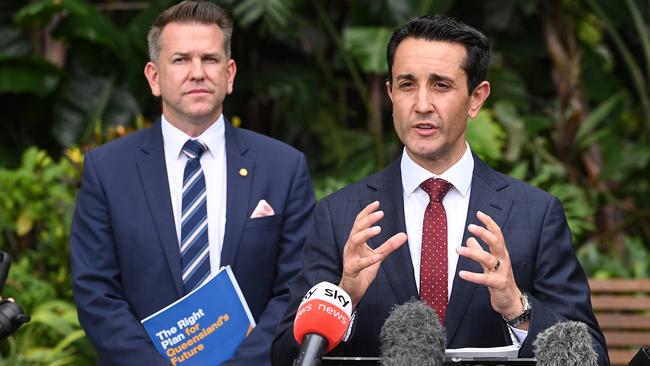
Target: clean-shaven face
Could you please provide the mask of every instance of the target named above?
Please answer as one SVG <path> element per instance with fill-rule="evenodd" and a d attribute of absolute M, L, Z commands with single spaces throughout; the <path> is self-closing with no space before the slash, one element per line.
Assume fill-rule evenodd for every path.
<path fill-rule="evenodd" d="M 465 151 L 465 135 L 468 117 L 474 118 L 478 113 L 480 107 L 487 96 L 482 93 L 483 84 L 487 84 L 487 94 L 489 94 L 489 84 L 483 82 L 470 96 L 467 87 L 467 75 L 462 68 L 467 52 L 462 44 L 411 38 L 406 38 L 397 46 L 392 69 L 392 82 L 386 82 L 387 90 L 393 105 L 393 113 L 394 127 L 410 158 L 420 165 L 439 175 L 460 159 Z"/>
<path fill-rule="evenodd" d="M 153 94 L 162 97 L 163 113 L 167 119 L 176 126 L 188 124 L 199 125 L 214 122 L 222 112 L 224 97 L 232 92 L 236 68 L 234 61 L 226 57 L 223 45 L 223 34 L 220 28 L 215 24 L 185 23 L 169 23 L 161 31 L 161 49 L 157 62 L 148 62 L 145 72 Z"/>

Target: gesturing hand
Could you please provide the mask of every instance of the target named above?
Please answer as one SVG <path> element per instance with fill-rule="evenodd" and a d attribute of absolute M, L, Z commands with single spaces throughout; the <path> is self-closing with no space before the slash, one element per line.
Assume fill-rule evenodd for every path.
<path fill-rule="evenodd" d="M 378 226 L 372 226 L 384 216 L 383 211 L 378 211 L 380 203 L 376 200 L 364 208 L 357 216 L 343 251 L 343 273 L 339 287 L 343 288 L 352 298 L 353 307 L 355 307 L 363 296 L 370 285 L 374 280 L 381 263 L 387 256 L 406 242 L 407 237 L 405 233 L 401 232 L 393 236 L 376 249 L 369 247 L 366 242 L 380 233 L 382 229 Z"/>
<path fill-rule="evenodd" d="M 483 273 L 475 273 L 461 270 L 458 275 L 465 280 L 474 283 L 487 286 L 490 293 L 491 303 L 494 310 L 508 319 L 512 319 L 523 312 L 523 305 L 521 301 L 521 292 L 515 281 L 510 259 L 500 227 L 493 221 L 491 217 L 479 211 L 476 217 L 486 226 L 469 225 L 468 230 L 474 235 L 478 237 L 488 245 L 489 252 L 482 249 L 477 240 L 471 236 L 467 241 L 467 247 L 457 247 L 457 253 L 478 262 L 483 268 Z"/>

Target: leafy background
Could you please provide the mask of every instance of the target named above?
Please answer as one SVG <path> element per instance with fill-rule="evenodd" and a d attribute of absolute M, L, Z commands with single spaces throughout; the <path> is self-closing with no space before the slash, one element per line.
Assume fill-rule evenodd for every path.
<path fill-rule="evenodd" d="M 319 198 L 386 165 L 402 151 L 392 128 L 390 103 L 385 95 L 385 47 L 394 28 L 419 14 L 450 14 L 484 31 L 492 41 L 493 57 L 488 71 L 493 90 L 485 108 L 469 125 L 468 138 L 473 150 L 496 168 L 557 195 L 563 203 L 581 262 L 591 277 L 648 277 L 650 262 L 650 140 L 650 3 L 646 0 L 486 0 L 479 2 L 468 0 L 219 0 L 234 15 L 236 25 L 232 51 L 239 69 L 234 93 L 226 100 L 225 113 L 235 125 L 259 131 L 292 144 L 306 153 Z M 0 248 L 15 257 L 3 296 L 16 296 L 33 320 L 0 345 L 0 357 L 5 365 L 93 365 L 95 353 L 80 329 L 72 301 L 68 257 L 68 234 L 85 151 L 95 146 L 151 124 L 160 113 L 160 102 L 152 97 L 142 73 L 147 57 L 145 34 L 156 15 L 173 1 L 100 0 L 7 0 L 0 3 L 0 196 Z"/>

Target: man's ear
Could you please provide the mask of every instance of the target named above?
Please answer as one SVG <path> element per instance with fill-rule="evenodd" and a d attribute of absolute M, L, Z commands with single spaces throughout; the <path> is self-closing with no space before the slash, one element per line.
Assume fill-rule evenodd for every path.
<path fill-rule="evenodd" d="M 157 97 L 161 95 L 160 90 L 158 74 L 158 67 L 154 62 L 150 61 L 145 65 L 144 72 L 145 76 L 148 82 L 151 89 L 152 94 Z"/>
<path fill-rule="evenodd" d="M 490 85 L 488 81 L 484 81 L 477 85 L 470 96 L 470 100 L 469 104 L 468 115 L 471 118 L 475 118 L 478 114 L 482 106 L 488 97 L 490 93 Z"/>
<path fill-rule="evenodd" d="M 391 100 L 391 102 L 393 102 L 392 91 L 392 85 L 390 80 L 387 80 L 385 84 L 386 86 L 386 90 L 388 95 Z"/>
<path fill-rule="evenodd" d="M 233 59 L 229 59 L 227 65 L 227 94 L 231 94 L 233 90 L 234 82 L 235 77 L 237 69 L 236 63 Z"/>

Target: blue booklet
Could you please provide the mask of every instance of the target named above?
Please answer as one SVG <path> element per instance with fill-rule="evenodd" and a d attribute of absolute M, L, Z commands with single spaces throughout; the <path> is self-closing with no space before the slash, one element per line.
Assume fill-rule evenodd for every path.
<path fill-rule="evenodd" d="M 145 329 L 160 353 L 174 365 L 190 366 L 197 365 L 218 365 L 232 357 L 240 344 L 256 325 L 230 267 L 230 265 L 222 268 L 205 283 L 180 299 L 141 321 Z"/>

